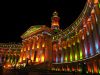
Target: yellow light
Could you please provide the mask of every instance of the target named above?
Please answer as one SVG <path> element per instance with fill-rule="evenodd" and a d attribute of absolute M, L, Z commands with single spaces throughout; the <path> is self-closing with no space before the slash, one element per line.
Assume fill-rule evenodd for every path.
<path fill-rule="evenodd" d="M 33 61 L 34 60 L 34 56 L 32 54 L 31 60 Z"/>
<path fill-rule="evenodd" d="M 80 59 L 82 59 L 82 49 L 80 49 Z"/>
<path fill-rule="evenodd" d="M 64 46 L 64 49 L 66 49 L 66 46 Z"/>
<path fill-rule="evenodd" d="M 54 36 L 53 39 L 54 41 Z"/>
<path fill-rule="evenodd" d="M 80 41 L 78 37 L 77 41 L 79 44 Z"/>
<path fill-rule="evenodd" d="M 37 63 L 39 61 L 37 57 L 36 60 Z"/>
<path fill-rule="evenodd" d="M 22 58 L 21 59 L 20 57 L 19 62 L 22 62 Z"/>
<path fill-rule="evenodd" d="M 44 56 L 42 54 L 41 61 L 42 62 L 44 62 Z"/>
<path fill-rule="evenodd" d="M 75 53 L 75 60 L 77 60 L 77 53 Z"/>
<path fill-rule="evenodd" d="M 73 42 L 74 47 L 75 46 L 75 42 Z"/>
<path fill-rule="evenodd" d="M 67 59 L 67 55 L 65 58 L 65 62 L 69 61 Z"/>
<path fill-rule="evenodd" d="M 68 47 L 71 47 L 69 43 L 68 42 Z"/>
<path fill-rule="evenodd" d="M 17 67 L 20 65 L 17 63 L 16 66 Z"/>

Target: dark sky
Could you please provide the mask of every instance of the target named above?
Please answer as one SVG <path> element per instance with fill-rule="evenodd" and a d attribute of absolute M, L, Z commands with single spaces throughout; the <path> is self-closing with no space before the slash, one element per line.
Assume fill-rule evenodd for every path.
<path fill-rule="evenodd" d="M 20 37 L 30 26 L 35 25 L 46 25 L 50 27 L 51 22 L 51 18 L 52 14 L 55 10 L 59 13 L 60 21 L 60 26 L 63 30 L 64 29 L 70 25 L 78 16 L 81 12 L 85 4 L 86 0 L 33 0 L 33 2 L 24 2 L 26 1 L 20 2 L 11 2 L 13 1 L 4 2 L 0 3 L 2 4 L 0 12 L 1 13 L 0 16 L 1 20 L 0 25 L 0 42 L 21 42 L 22 39 Z"/>

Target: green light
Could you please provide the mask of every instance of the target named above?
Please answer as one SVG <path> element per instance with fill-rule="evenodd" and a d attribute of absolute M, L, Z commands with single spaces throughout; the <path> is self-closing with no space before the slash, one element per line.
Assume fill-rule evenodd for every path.
<path fill-rule="evenodd" d="M 100 68 L 99 70 L 99 75 L 100 73 Z"/>
<path fill-rule="evenodd" d="M 82 59 L 82 50 L 80 48 L 80 59 Z"/>
<path fill-rule="evenodd" d="M 82 72 L 82 67 L 80 65 L 80 69 L 79 72 Z"/>
<path fill-rule="evenodd" d="M 59 32 L 59 30 L 57 29 L 55 29 L 54 32 Z"/>
<path fill-rule="evenodd" d="M 11 59 L 11 64 L 13 61 L 13 59 Z"/>
<path fill-rule="evenodd" d="M 72 61 L 72 51 L 71 49 L 70 57 L 70 61 Z"/>
<path fill-rule="evenodd" d="M 70 61 L 72 61 L 72 53 L 70 56 Z"/>
<path fill-rule="evenodd" d="M 82 50 L 80 46 L 81 45 L 79 45 L 80 57 L 80 59 L 84 58 L 82 56 Z"/>
<path fill-rule="evenodd" d="M 56 70 L 57 72 L 57 67 Z"/>
<path fill-rule="evenodd" d="M 40 29 L 41 29 L 41 26 L 39 25 L 35 25 L 37 26 L 32 26 L 21 36 L 24 37 L 25 37 L 33 33 L 34 32 L 35 32 Z"/>
<path fill-rule="evenodd" d="M 88 73 L 88 71 L 85 72 Z"/>
<path fill-rule="evenodd" d="M 99 9 L 100 7 L 100 2 L 99 4 Z"/>
<path fill-rule="evenodd" d="M 77 56 L 78 58 L 77 53 L 77 44 L 76 42 L 75 49 L 75 60 L 79 60 L 78 59 Z"/>
<path fill-rule="evenodd" d="M 92 75 L 94 73 L 92 68 Z"/>
<path fill-rule="evenodd" d="M 82 72 L 82 68 L 81 67 L 80 72 Z"/>

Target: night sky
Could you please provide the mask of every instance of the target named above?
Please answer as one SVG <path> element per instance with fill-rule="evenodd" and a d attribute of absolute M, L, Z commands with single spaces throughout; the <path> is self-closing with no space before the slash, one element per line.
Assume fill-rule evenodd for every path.
<path fill-rule="evenodd" d="M 2 2 L 0 13 L 1 13 L 0 16 L 1 19 L 0 24 L 0 41 L 1 43 L 6 42 L 21 42 L 22 39 L 20 37 L 30 26 L 35 25 L 45 25 L 49 27 L 50 27 L 51 23 L 51 19 L 52 13 L 56 10 L 58 12 L 60 19 L 60 26 L 63 30 L 64 29 L 70 25 L 70 24 L 74 22 L 74 21 L 78 16 L 81 12 L 85 4 L 86 0 L 33 0 L 33 2 L 24 2 L 26 1 L 20 2 L 14 2 L 10 1 Z"/>

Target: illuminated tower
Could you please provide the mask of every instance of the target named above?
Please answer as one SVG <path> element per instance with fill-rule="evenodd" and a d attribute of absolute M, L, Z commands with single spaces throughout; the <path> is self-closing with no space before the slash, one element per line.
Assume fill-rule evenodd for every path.
<path fill-rule="evenodd" d="M 51 25 L 51 29 L 57 29 L 57 31 L 60 27 L 59 28 L 59 23 L 60 17 L 59 19 L 58 14 L 55 10 L 55 12 L 53 12 L 53 17 L 50 19 L 52 20 Z"/>

